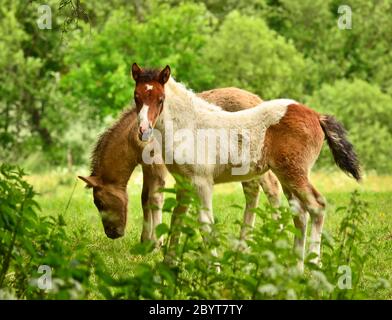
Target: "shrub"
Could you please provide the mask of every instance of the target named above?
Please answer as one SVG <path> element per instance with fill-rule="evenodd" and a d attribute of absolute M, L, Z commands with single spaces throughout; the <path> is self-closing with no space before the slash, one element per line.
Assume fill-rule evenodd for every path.
<path fill-rule="evenodd" d="M 325 85 L 318 91 L 313 94 L 307 101 L 308 105 L 321 113 L 334 115 L 338 120 L 342 122 L 349 133 L 349 137 L 358 153 L 362 165 L 367 169 L 372 169 L 376 170 L 380 173 L 386 173 L 392 171 L 392 164 L 390 160 L 392 156 L 391 148 L 392 142 L 392 125 L 389 119 L 392 119 L 392 97 L 382 93 L 376 85 L 372 85 L 361 80 L 357 80 L 351 81 L 341 80 L 332 85 Z M 331 156 L 325 145 L 321 157 L 320 166 L 326 166 L 331 165 Z"/>
<path fill-rule="evenodd" d="M 179 181 L 175 189 L 165 189 L 169 195 L 176 193 L 176 188 L 187 191 L 188 196 L 182 204 L 187 204 L 190 209 L 189 216 L 183 216 L 178 228 L 183 234 L 179 245 L 174 248 L 175 254 L 169 264 L 160 262 L 153 264 L 143 263 L 139 264 L 133 277 L 114 280 L 110 275 L 101 274 L 100 279 L 103 283 L 105 298 L 150 299 L 352 299 L 365 298 L 375 294 L 379 284 L 389 285 L 387 280 L 373 278 L 373 292 L 367 292 L 368 296 L 360 290 L 363 278 L 370 277 L 363 272 L 366 261 L 372 257 L 368 254 L 369 244 L 361 229 L 367 217 L 366 204 L 361 201 L 358 193 L 354 193 L 349 207 L 339 209 L 347 212 L 341 223 L 337 237 L 325 236 L 323 242 L 323 268 L 308 262 L 314 257 L 311 253 L 306 259 L 307 273 L 301 274 L 297 268 L 298 258 L 292 247 L 293 235 L 297 232 L 292 224 L 292 212 L 286 208 L 280 208 L 280 220 L 272 220 L 270 215 L 277 210 L 271 207 L 265 210 L 259 208 L 255 210 L 261 219 L 261 226 L 254 230 L 252 237 L 247 243 L 239 241 L 231 235 L 224 233 L 219 223 L 215 225 L 207 243 L 202 242 L 198 229 L 202 226 L 197 221 L 197 214 L 200 204 L 187 181 Z M 169 240 L 174 231 L 164 224 L 157 226 L 157 233 L 168 235 L 163 251 L 167 253 Z M 153 244 L 139 244 L 132 250 L 136 254 L 147 256 L 153 249 Z M 165 201 L 164 210 L 171 212 L 176 203 L 175 198 L 169 197 Z M 218 247 L 219 253 L 218 258 L 212 254 L 212 249 Z M 218 264 L 222 270 L 219 274 L 215 269 Z"/>
<path fill-rule="evenodd" d="M 203 5 L 199 5 L 187 3 L 174 8 L 165 5 L 153 6 L 143 22 L 137 21 L 133 15 L 121 9 L 113 11 L 102 31 L 91 38 L 82 34 L 70 43 L 71 50 L 65 61 L 70 65 L 70 72 L 62 79 L 65 90 L 72 90 L 73 96 L 79 99 L 91 108 L 91 114 L 104 116 L 121 110 L 131 99 L 134 82 L 130 75 L 130 69 L 133 62 L 137 62 L 143 67 L 163 67 L 169 63 L 173 68 L 173 73 L 177 78 L 186 83 L 196 90 L 206 86 L 211 83 L 211 72 L 203 66 L 201 54 L 201 50 L 208 38 L 212 30 L 213 19 Z"/>
<path fill-rule="evenodd" d="M 88 284 L 91 271 L 90 264 L 94 256 L 86 248 L 82 233 L 76 231 L 75 235 L 78 239 L 75 246 L 71 236 L 67 235 L 65 228 L 65 223 L 62 213 L 57 216 L 44 216 L 39 213 L 39 207 L 34 198 L 36 194 L 31 186 L 23 178 L 25 172 L 14 166 L 3 164 L 0 169 L 0 297 L 6 298 L 31 299 L 44 298 L 73 299 L 85 297 L 91 288 Z M 37 281 L 43 275 L 40 271 L 40 266 L 50 266 L 52 273 L 52 290 L 48 291 L 39 289 Z"/>
<path fill-rule="evenodd" d="M 295 47 L 274 31 L 268 28 L 265 22 L 260 18 L 242 15 L 235 11 L 227 16 L 223 23 L 207 44 L 205 50 L 205 62 L 213 72 L 215 78 L 214 87 L 235 86 L 252 91 L 260 95 L 264 99 L 274 99 L 280 97 L 290 97 L 298 99 L 303 91 L 305 68 L 306 64 L 304 59 L 300 53 L 296 51 Z"/>
<path fill-rule="evenodd" d="M 262 222 L 247 242 L 239 241 L 236 237 L 223 231 L 222 224 L 212 225 L 212 233 L 206 234 L 207 242 L 202 242 L 197 214 L 201 204 L 189 182 L 178 178 L 176 187 L 164 190 L 168 196 L 165 201 L 163 210 L 170 213 L 178 203 L 172 196 L 181 190 L 185 196 L 182 205 L 189 205 L 189 214 L 182 216 L 179 224 L 171 229 L 163 223 L 156 228 L 158 235 L 167 235 L 163 250 L 167 252 L 170 239 L 178 230 L 182 233 L 179 244 L 170 251 L 172 258 L 165 263 L 148 258 L 154 247 L 154 243 L 138 244 L 132 248 L 132 254 L 146 257 L 138 262 L 132 274 L 119 277 L 111 272 L 97 253 L 90 249 L 85 235 L 87 230 L 73 230 L 72 234 L 66 233 L 64 213 L 54 217 L 42 216 L 34 199 L 35 193 L 31 186 L 22 179 L 24 172 L 14 166 L 2 165 L 0 169 L 0 279 L 0 298 L 37 299 L 86 299 L 93 293 L 94 297 L 116 299 L 353 299 L 375 297 L 377 289 L 388 286 L 389 282 L 364 273 L 364 266 L 370 258 L 371 240 L 361 231 L 367 216 L 366 204 L 361 201 L 359 193 L 354 193 L 350 205 L 338 210 L 346 212 L 336 236 L 324 235 L 322 246 L 323 254 L 323 268 L 308 262 L 314 257 L 311 253 L 306 259 L 306 274 L 301 274 L 297 268 L 297 256 L 292 247 L 293 235 L 297 232 L 292 224 L 292 212 L 286 208 L 279 208 L 280 216 L 278 221 L 271 218 L 274 208 L 255 209 Z M 37 285 L 41 276 L 39 266 L 49 266 L 52 271 L 52 290 L 40 290 Z M 364 278 L 374 286 L 365 292 L 361 291 Z M 218 248 L 218 257 L 212 254 L 213 248 Z M 216 271 L 217 265 L 221 270 L 220 274 Z"/>

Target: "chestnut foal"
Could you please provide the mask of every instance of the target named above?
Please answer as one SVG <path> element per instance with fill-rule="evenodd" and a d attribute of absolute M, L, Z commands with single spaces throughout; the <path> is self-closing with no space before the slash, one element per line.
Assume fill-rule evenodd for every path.
<path fill-rule="evenodd" d="M 293 218 L 300 235 L 295 237 L 295 247 L 300 256 L 299 267 L 303 270 L 305 250 L 307 219 L 307 211 L 311 218 L 310 252 L 315 253 L 317 258 L 313 259 L 313 263 L 319 263 L 321 238 L 324 219 L 325 201 L 309 180 L 309 173 L 320 152 L 325 137 L 337 165 L 356 179 L 360 179 L 359 163 L 353 147 L 347 139 L 343 126 L 331 116 L 319 114 L 301 103 L 287 99 L 280 99 L 263 102 L 253 108 L 242 111 L 231 113 L 198 97 L 171 77 L 170 67 L 166 66 L 163 70 L 143 70 L 136 64 L 132 65 L 132 74 L 136 83 L 135 92 L 135 99 L 139 125 L 139 138 L 143 140 L 150 139 L 154 128 L 158 129 L 154 136 L 162 139 L 162 152 L 168 171 L 187 177 L 193 184 L 202 202 L 199 220 L 207 226 L 215 221 L 212 212 L 212 193 L 214 184 L 231 181 L 244 181 L 257 178 L 270 169 L 275 173 L 292 208 L 298 214 Z M 183 140 L 175 138 L 178 132 L 190 132 L 190 141 L 196 142 L 200 129 L 214 131 L 243 130 L 239 140 L 230 139 L 227 146 L 229 162 L 221 163 L 221 150 L 211 150 L 216 158 L 213 163 L 205 161 L 195 161 L 188 157 L 194 146 L 189 144 L 185 152 L 178 152 L 184 149 Z M 232 150 L 245 150 L 240 165 L 248 169 L 239 174 L 232 171 L 239 165 Z M 174 211 L 172 221 L 176 221 L 175 214 L 183 214 L 183 210 Z M 170 245 L 175 246 L 178 240 L 178 234 Z M 212 148 L 219 149 L 218 144 L 214 144 Z M 168 132 L 174 134 L 174 138 L 169 136 Z"/>
<path fill-rule="evenodd" d="M 114 239 L 120 237 L 124 234 L 127 218 L 127 211 L 128 199 L 126 190 L 129 178 L 137 165 L 141 164 L 143 175 L 143 185 L 141 197 L 143 212 L 143 227 L 140 241 L 153 240 L 160 246 L 162 239 L 156 239 L 155 227 L 162 222 L 162 214 L 161 209 L 163 201 L 162 195 L 158 190 L 164 187 L 167 169 L 161 164 L 148 165 L 142 161 L 142 153 L 145 143 L 140 142 L 137 136 L 138 130 L 137 114 L 135 109 L 130 109 L 125 111 L 118 121 L 110 128 L 104 132 L 98 141 L 92 155 L 91 175 L 86 177 L 79 176 L 93 191 L 94 202 L 101 215 L 105 232 L 107 236 Z M 269 171 L 255 181 L 247 181 L 242 183 L 246 201 L 244 220 L 250 224 L 254 219 L 254 214 L 252 210 L 258 204 L 260 185 L 272 206 L 279 206 L 280 200 L 280 187 L 277 178 Z M 262 102 L 258 96 L 243 90 L 235 88 L 223 88 L 203 92 L 198 95 L 209 101 L 220 105 L 224 110 L 235 111 L 250 108 Z"/>

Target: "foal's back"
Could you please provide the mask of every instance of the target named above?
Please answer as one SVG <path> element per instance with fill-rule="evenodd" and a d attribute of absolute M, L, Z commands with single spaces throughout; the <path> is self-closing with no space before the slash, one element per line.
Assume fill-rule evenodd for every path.
<path fill-rule="evenodd" d="M 258 96 L 249 92 L 238 88 L 232 87 L 226 88 L 221 88 L 205 91 L 197 94 L 197 96 L 211 103 L 219 106 L 226 111 L 235 112 L 254 107 L 258 105 L 264 101 Z"/>

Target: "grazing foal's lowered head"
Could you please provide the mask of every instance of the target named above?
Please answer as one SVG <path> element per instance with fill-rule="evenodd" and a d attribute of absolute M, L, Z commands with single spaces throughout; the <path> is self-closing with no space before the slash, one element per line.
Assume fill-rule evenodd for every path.
<path fill-rule="evenodd" d="M 171 71 L 169 66 L 166 66 L 163 70 L 143 69 L 139 67 L 135 62 L 132 66 L 132 76 L 136 83 L 135 87 L 134 98 L 138 115 L 139 127 L 138 134 L 141 141 L 149 141 L 152 135 L 153 129 L 158 117 L 162 111 L 165 97 L 164 86 L 170 77 Z"/>
<path fill-rule="evenodd" d="M 128 199 L 126 186 L 130 176 L 138 162 L 138 154 L 140 153 L 138 137 L 136 137 L 137 127 L 137 114 L 133 108 L 124 112 L 120 119 L 102 134 L 96 145 L 92 154 L 91 175 L 85 177 L 79 176 L 79 178 L 85 182 L 87 188 L 93 188 L 93 193 L 94 203 L 100 213 L 105 232 L 108 237 L 114 239 L 118 238 L 124 235 L 127 219 L 127 209 Z"/>
<path fill-rule="evenodd" d="M 86 183 L 86 187 L 93 189 L 94 204 L 100 213 L 105 232 L 108 237 L 112 239 L 115 239 L 123 236 L 125 231 L 127 216 L 127 206 L 128 200 L 126 191 L 120 190 L 114 185 L 103 183 L 99 177 L 93 176 L 84 177 L 80 176 L 78 177 Z"/>

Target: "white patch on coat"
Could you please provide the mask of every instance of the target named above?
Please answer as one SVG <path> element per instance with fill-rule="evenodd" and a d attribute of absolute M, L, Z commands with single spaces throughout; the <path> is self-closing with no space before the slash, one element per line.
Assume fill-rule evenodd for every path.
<path fill-rule="evenodd" d="M 146 84 L 146 91 L 149 91 L 153 89 L 153 85 Z"/>
<path fill-rule="evenodd" d="M 144 122 L 149 122 L 148 118 L 148 114 L 149 106 L 144 104 L 143 104 L 142 108 L 139 113 L 138 115 L 139 125 L 140 125 Z"/>
<path fill-rule="evenodd" d="M 262 152 L 266 130 L 271 126 L 278 123 L 286 113 L 288 106 L 297 102 L 290 99 L 280 99 L 263 102 L 257 106 L 252 108 L 236 112 L 231 112 L 225 111 L 221 108 L 204 100 L 183 85 L 170 78 L 165 87 L 166 98 L 165 102 L 165 106 L 156 124 L 156 127 L 164 137 L 166 124 L 173 123 L 173 132 L 183 129 L 193 130 L 195 140 L 200 129 L 228 130 L 247 131 L 250 138 L 249 151 L 246 159 L 242 159 L 242 162 L 249 164 L 249 169 L 246 174 L 234 176 L 232 169 L 238 166 L 234 165 L 231 158 L 228 164 L 221 164 L 218 158 L 215 164 L 206 163 L 194 165 L 180 164 L 174 165 L 175 168 L 168 169 L 180 174 L 190 175 L 190 173 L 208 177 L 212 181 L 216 183 L 235 181 L 243 181 L 260 175 L 267 169 L 261 165 L 264 161 Z M 177 147 L 176 142 L 165 144 L 165 154 L 172 154 Z M 227 147 L 228 150 L 235 150 L 231 146 L 231 141 Z M 218 149 L 216 155 L 220 154 Z"/>

